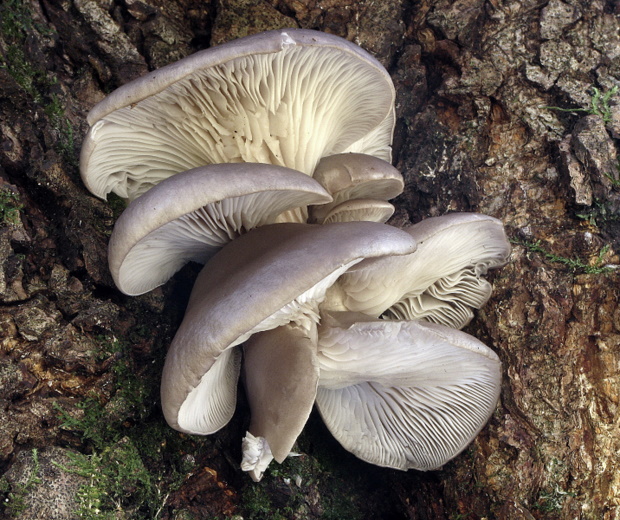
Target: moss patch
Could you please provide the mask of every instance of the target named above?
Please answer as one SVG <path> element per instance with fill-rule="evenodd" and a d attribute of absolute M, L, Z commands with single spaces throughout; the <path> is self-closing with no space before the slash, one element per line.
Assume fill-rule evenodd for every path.
<path fill-rule="evenodd" d="M 162 516 L 168 495 L 180 487 L 187 474 L 193 467 L 183 455 L 194 448 L 194 441 L 182 437 L 165 425 L 159 413 L 157 396 L 159 378 L 135 365 L 129 345 L 114 338 L 99 337 L 103 358 L 116 360 L 110 368 L 114 378 L 115 390 L 108 401 L 104 403 L 98 395 L 88 395 L 77 407 L 80 414 L 71 414 L 57 406 L 62 428 L 77 435 L 84 445 L 84 452 L 72 455 L 71 460 L 63 469 L 85 478 L 87 483 L 81 486 L 78 492 L 78 508 L 75 513 L 85 519 L 117 519 L 120 510 L 125 518 L 154 520 Z M 149 367 L 158 372 L 159 364 L 153 361 Z"/>
<path fill-rule="evenodd" d="M 7 225 L 19 225 L 20 213 L 23 207 L 18 194 L 9 188 L 0 188 L 0 223 Z"/>

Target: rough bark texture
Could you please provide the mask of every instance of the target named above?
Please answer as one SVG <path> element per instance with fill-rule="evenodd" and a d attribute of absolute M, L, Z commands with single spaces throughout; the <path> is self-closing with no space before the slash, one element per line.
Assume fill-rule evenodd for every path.
<path fill-rule="evenodd" d="M 612 0 L 418 0 L 262 0 L 3 0 L 0 4 L 0 432 L 1 518 L 221 518 L 239 515 L 244 518 L 561 519 L 615 519 L 620 517 L 620 291 L 616 251 L 620 244 L 620 186 L 617 157 L 620 126 L 620 4 Z M 106 266 L 106 243 L 120 204 L 93 199 L 81 184 L 77 166 L 88 108 L 122 83 L 207 46 L 266 29 L 288 26 L 325 30 L 354 41 L 376 55 L 392 73 L 398 96 L 394 162 L 407 179 L 406 192 L 397 199 L 396 226 L 452 211 L 478 211 L 502 218 L 515 245 L 510 264 L 493 275 L 494 295 L 467 330 L 497 350 L 505 367 L 501 401 L 488 426 L 465 452 L 440 471 L 424 474 L 375 468 L 356 460 L 338 446 L 315 416 L 298 444 L 303 455 L 274 468 L 260 484 L 253 484 L 238 468 L 241 438 L 247 426 L 247 406 L 242 395 L 234 420 L 222 432 L 204 439 L 180 435 L 165 426 L 158 406 L 158 378 L 165 351 L 181 318 L 195 270 L 189 267 L 164 288 L 139 298 L 126 298 L 115 290 Z"/>

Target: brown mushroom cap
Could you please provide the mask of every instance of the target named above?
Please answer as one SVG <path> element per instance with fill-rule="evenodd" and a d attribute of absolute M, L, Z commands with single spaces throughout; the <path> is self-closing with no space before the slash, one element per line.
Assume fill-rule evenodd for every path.
<path fill-rule="evenodd" d="M 168 178 L 131 203 L 117 221 L 109 243 L 109 260 L 110 270 L 117 287 L 126 294 L 135 295 L 144 293 L 164 283 L 189 260 L 204 263 L 224 245 L 237 236 L 257 226 L 273 223 L 282 212 L 310 204 L 323 203 L 332 198 L 315 180 L 300 172 L 279 166 L 251 163 L 234 163 L 203 166 Z"/>
<path fill-rule="evenodd" d="M 256 228 L 229 243 L 207 263 L 197 278 L 184 319 L 170 347 L 163 371 L 161 395 L 164 414 L 171 427 L 190 433 L 209 434 L 227 424 L 234 410 L 238 372 L 237 349 L 232 348 L 248 339 L 254 333 L 275 328 L 292 321 L 308 327 L 317 319 L 318 306 L 328 288 L 346 269 L 366 258 L 388 255 L 408 254 L 415 249 L 415 241 L 406 233 L 393 227 L 371 222 L 354 222 L 321 226 L 302 224 L 275 224 Z"/>
<path fill-rule="evenodd" d="M 122 86 L 93 108 L 87 118 L 91 127 L 82 147 L 80 164 L 83 181 L 91 192 L 103 199 L 110 191 L 132 200 L 166 177 L 206 164 L 234 162 L 260 162 L 290 167 L 310 175 L 322 156 L 349 151 L 365 152 L 389 160 L 394 118 L 394 90 L 390 76 L 377 60 L 357 46 L 339 37 L 311 30 L 288 29 L 261 33 L 201 51 Z"/>

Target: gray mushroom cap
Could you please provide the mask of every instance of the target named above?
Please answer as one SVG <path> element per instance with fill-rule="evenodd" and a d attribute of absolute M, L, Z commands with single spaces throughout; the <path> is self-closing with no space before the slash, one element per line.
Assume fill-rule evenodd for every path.
<path fill-rule="evenodd" d="M 109 264 L 111 273 L 118 288 L 127 295 L 142 294 L 164 283 L 189 260 L 204 263 L 224 245 L 237 236 L 255 227 L 273 223 L 282 212 L 310 204 L 323 203 L 331 199 L 328 193 L 315 181 L 303 173 L 286 168 L 263 164 L 242 163 L 234 164 L 209 165 L 178 174 L 165 180 L 131 203 L 117 220 L 109 244 Z"/>
<path fill-rule="evenodd" d="M 491 416 L 499 398 L 501 378 L 501 364 L 496 354 L 478 340 L 461 331 L 422 321 L 397 321 L 375 320 L 366 316 L 346 314 L 324 321 L 319 328 L 319 355 L 320 377 L 316 403 L 321 416 L 334 437 L 349 451 L 361 459 L 374 464 L 404 470 L 410 469 L 427 470 L 436 469 L 461 452 L 475 437 Z"/>
<path fill-rule="evenodd" d="M 239 349 L 232 348 L 248 339 L 252 334 L 294 322 L 307 328 L 318 319 L 318 307 L 327 289 L 347 269 L 365 258 L 409 253 L 415 249 L 415 242 L 406 232 L 384 225 L 367 221 L 319 226 L 300 224 L 276 224 L 256 228 L 229 243 L 207 263 L 197 278 L 184 318 L 169 349 L 162 376 L 161 396 L 164 415 L 169 424 L 180 431 L 202 434 L 212 433 L 226 424 L 234 411 L 237 379 L 239 374 Z"/>
<path fill-rule="evenodd" d="M 399 195 L 404 190 L 404 181 L 400 172 L 385 160 L 362 153 L 344 153 L 323 157 L 313 173 L 313 178 L 326 188 L 333 198 L 332 202 L 315 206 L 310 213 L 311 221 L 321 223 L 335 207 L 347 201 L 357 199 L 371 199 L 387 201 Z"/>
<path fill-rule="evenodd" d="M 389 75 L 379 62 L 359 47 L 339 37 L 311 30 L 285 29 L 250 36 L 199 52 L 120 87 L 91 110 L 87 120 L 91 126 L 83 145 L 80 160 L 82 179 L 92 193 L 103 198 L 111 192 L 132 200 L 166 177 L 206 164 L 234 162 L 261 162 L 289 167 L 311 175 L 321 156 L 348 151 L 359 151 L 389 160 L 394 122 L 394 88 Z"/>
<path fill-rule="evenodd" d="M 439 217 L 429 218 L 404 230 L 418 241 L 418 248 L 412 255 L 364 261 L 343 275 L 329 291 L 323 307 L 327 310 L 345 310 L 359 312 L 376 317 L 385 314 L 385 318 L 402 319 L 424 319 L 460 329 L 473 318 L 473 309 L 480 307 L 490 298 L 492 287 L 483 276 L 491 269 L 505 265 L 510 254 L 510 247 L 501 221 L 492 217 L 471 213 L 455 213 Z"/>

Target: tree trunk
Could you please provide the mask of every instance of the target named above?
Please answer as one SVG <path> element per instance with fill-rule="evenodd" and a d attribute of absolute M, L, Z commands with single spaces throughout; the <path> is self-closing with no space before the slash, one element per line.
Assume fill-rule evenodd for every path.
<path fill-rule="evenodd" d="M 620 123 L 620 2 L 597 0 L 436 0 L 262 0 L 2 0 L 0 7 L 0 461 L 3 518 L 242 518 L 565 519 L 620 519 L 620 290 L 616 250 L 620 247 L 620 179 L 618 157 Z M 509 265 L 491 275 L 495 293 L 467 330 L 497 351 L 503 364 L 502 398 L 489 424 L 464 453 L 434 473 L 402 472 L 369 466 L 344 452 L 314 415 L 298 443 L 301 455 L 273 468 L 258 485 L 239 470 L 240 440 L 247 426 L 247 404 L 242 394 L 232 423 L 206 439 L 182 435 L 166 427 L 158 405 L 159 376 L 165 353 L 182 316 L 196 268 L 188 267 L 164 287 L 138 298 L 125 297 L 116 290 L 107 269 L 106 243 L 123 201 L 101 201 L 88 194 L 79 177 L 79 153 L 89 108 L 121 84 L 208 46 L 264 30 L 291 26 L 322 30 L 354 41 L 376 56 L 391 72 L 397 91 L 397 126 L 394 143 L 394 163 L 406 178 L 406 192 L 396 200 L 397 212 L 390 223 L 398 226 L 454 211 L 475 211 L 502 218 L 514 246 Z"/>

